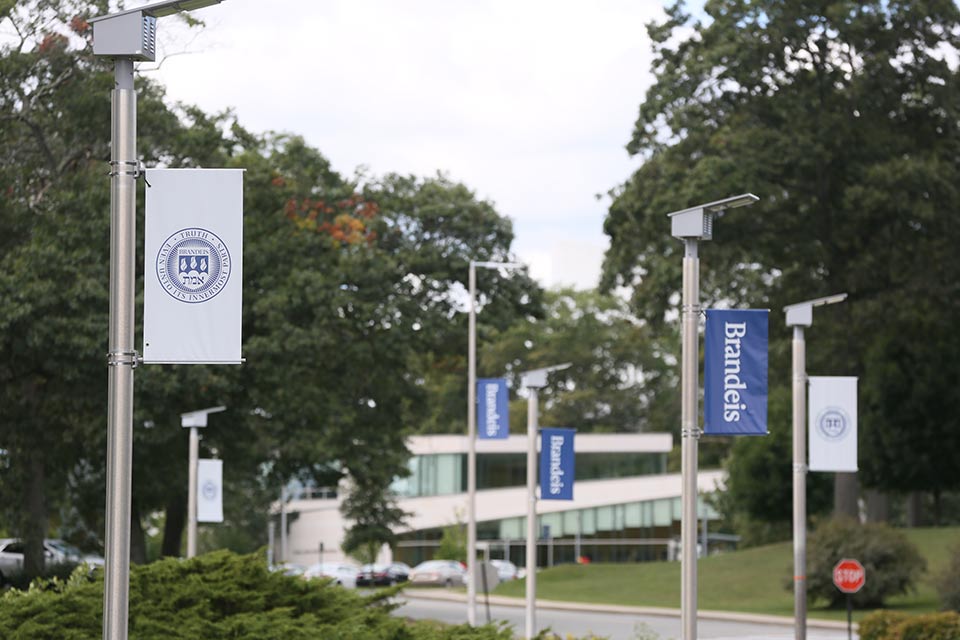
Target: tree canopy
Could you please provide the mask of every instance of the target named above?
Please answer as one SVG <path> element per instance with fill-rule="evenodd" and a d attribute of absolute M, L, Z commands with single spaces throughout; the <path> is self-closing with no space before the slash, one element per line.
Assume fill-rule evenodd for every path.
<path fill-rule="evenodd" d="M 604 287 L 628 286 L 637 315 L 657 325 L 678 313 L 682 244 L 670 237 L 666 212 L 744 192 L 754 192 L 761 201 L 748 209 L 731 211 L 715 224 L 714 239 L 701 250 L 701 290 L 704 307 L 719 303 L 773 309 L 770 385 L 789 385 L 788 335 L 777 314 L 787 304 L 843 291 L 851 295 L 844 304 L 820 313 L 808 335 L 808 372 L 861 376 L 861 476 L 868 485 L 884 489 L 937 491 L 960 486 L 960 471 L 941 451 L 960 451 L 960 429 L 945 388 L 958 378 L 956 327 L 960 310 L 954 291 L 960 276 L 953 254 L 960 232 L 951 220 L 960 206 L 957 50 L 960 46 L 960 10 L 949 0 L 917 0 L 902 2 L 708 0 L 695 18 L 680 1 L 669 8 L 667 21 L 648 26 L 654 49 L 654 83 L 647 93 L 627 149 L 645 162 L 615 193 L 604 227 L 612 242 L 604 262 Z"/>
<path fill-rule="evenodd" d="M 149 513 L 164 512 L 164 554 L 178 554 L 186 507 L 187 439 L 179 425 L 179 413 L 222 403 L 229 408 L 202 431 L 201 455 L 224 458 L 227 490 L 245 494 L 254 504 L 227 501 L 227 520 L 236 520 L 231 544 L 248 551 L 265 542 L 267 501 L 291 477 L 332 487 L 345 477 L 364 492 L 362 505 L 347 504 L 348 517 L 366 528 L 353 536 L 367 543 L 403 515 L 391 506 L 388 481 L 406 469 L 405 435 L 429 413 L 424 390 L 428 353 L 441 360 L 462 353 L 466 332 L 463 295 L 469 260 L 511 260 L 511 223 L 464 185 L 445 177 L 340 175 L 320 152 L 293 134 L 251 134 L 229 113 L 209 114 L 189 105 L 169 105 L 160 86 L 138 75 L 138 152 L 148 167 L 245 167 L 243 367 L 147 366 L 136 370 L 134 437 L 134 553 L 143 559 L 142 528 Z M 23 38 L 0 44 L 0 124 L 5 143 L 0 155 L 0 389 L 0 463 L 3 529 L 28 539 L 28 557 L 42 563 L 39 543 L 52 527 L 95 545 L 102 532 L 104 484 L 109 221 L 109 125 L 111 77 L 109 65 L 91 56 L 89 18 L 106 11 L 106 2 L 46 1 L 0 4 L 0 22 Z M 540 291 L 525 273 L 487 282 L 484 299 L 504 326 L 519 315 L 538 314 Z"/>

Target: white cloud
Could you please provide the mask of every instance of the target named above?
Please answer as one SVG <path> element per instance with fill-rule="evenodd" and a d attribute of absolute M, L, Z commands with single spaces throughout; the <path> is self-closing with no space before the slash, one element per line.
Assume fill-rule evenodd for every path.
<path fill-rule="evenodd" d="M 167 53 L 192 52 L 167 58 L 153 74 L 168 87 L 168 97 L 213 110 L 235 107 L 242 124 L 253 130 L 283 130 L 301 134 L 330 158 L 337 170 L 349 174 L 361 164 L 380 174 L 391 171 L 428 175 L 440 170 L 469 185 L 515 221 L 518 254 L 529 262 L 555 266 L 535 268 L 546 285 L 571 281 L 570 251 L 573 246 L 585 247 L 577 273 L 597 273 L 606 239 L 601 230 L 606 205 L 593 197 L 625 180 L 637 164 L 624 151 L 645 88 L 650 84 L 649 49 L 644 24 L 663 15 L 659 1 L 601 0 L 596 2 L 476 0 L 471 1 L 303 0 L 231 0 L 195 13 L 208 24 L 201 33 L 189 32 L 169 17 L 160 21 L 160 41 Z"/>

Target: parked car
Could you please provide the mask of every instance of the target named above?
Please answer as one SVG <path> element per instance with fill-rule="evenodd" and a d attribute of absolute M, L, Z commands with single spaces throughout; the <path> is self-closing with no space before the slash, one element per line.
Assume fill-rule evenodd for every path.
<path fill-rule="evenodd" d="M 280 563 L 270 566 L 270 571 L 275 572 L 281 572 L 287 576 L 302 576 L 307 568 L 297 564 Z"/>
<path fill-rule="evenodd" d="M 368 564 L 363 566 L 358 573 L 356 577 L 356 586 L 391 586 L 398 583 L 407 581 L 411 570 L 409 566 L 403 563 L 396 562 L 388 564 Z"/>
<path fill-rule="evenodd" d="M 66 563 L 85 563 L 93 567 L 104 566 L 104 559 L 100 556 L 93 554 L 85 554 L 76 547 L 58 539 L 47 539 L 43 541 L 44 549 L 44 561 L 47 566 Z M 17 539 L 0 539 L 0 582 L 4 576 L 21 571 L 23 566 L 24 543 Z"/>
<path fill-rule="evenodd" d="M 312 565 L 304 571 L 303 577 L 308 579 L 315 578 L 326 578 L 331 580 L 333 584 L 349 588 L 356 588 L 356 579 L 359 567 L 348 563 L 340 563 L 330 562 L 328 563 L 320 563 Z"/>
<path fill-rule="evenodd" d="M 494 559 L 489 561 L 497 570 L 498 576 L 500 581 L 509 581 L 517 578 L 518 570 L 517 566 L 508 560 Z"/>
<path fill-rule="evenodd" d="M 428 585 L 452 587 L 465 585 L 466 579 L 466 572 L 462 564 L 456 561 L 448 560 L 430 560 L 422 563 L 413 568 L 409 575 L 409 582 L 413 585 Z"/>

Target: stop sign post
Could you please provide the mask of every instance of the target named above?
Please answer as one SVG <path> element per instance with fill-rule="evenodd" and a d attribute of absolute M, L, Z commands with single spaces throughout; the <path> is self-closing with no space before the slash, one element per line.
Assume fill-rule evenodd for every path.
<path fill-rule="evenodd" d="M 861 563 L 855 559 L 841 559 L 833 569 L 833 583 L 840 591 L 847 594 L 848 630 L 848 638 L 852 638 L 852 594 L 861 590 L 865 583 L 865 570 Z"/>

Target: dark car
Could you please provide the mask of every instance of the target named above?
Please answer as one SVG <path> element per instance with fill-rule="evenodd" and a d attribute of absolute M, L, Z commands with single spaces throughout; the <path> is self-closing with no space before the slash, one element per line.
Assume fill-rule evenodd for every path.
<path fill-rule="evenodd" d="M 397 562 L 389 564 L 372 564 L 364 565 L 357 575 L 356 582 L 357 586 L 391 586 L 398 583 L 407 581 L 410 572 L 410 568 L 407 564 Z"/>

